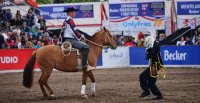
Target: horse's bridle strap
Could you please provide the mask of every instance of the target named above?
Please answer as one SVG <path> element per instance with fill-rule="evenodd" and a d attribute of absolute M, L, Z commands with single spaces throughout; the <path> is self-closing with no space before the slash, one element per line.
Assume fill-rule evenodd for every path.
<path fill-rule="evenodd" d="M 86 39 L 86 41 L 91 43 L 97 46 L 104 48 L 108 48 L 110 46 L 106 46 L 98 44 L 90 40 Z M 110 42 L 110 38 L 109 38 L 107 33 L 105 31 L 106 36 L 105 41 L 106 42 L 107 37 Z"/>

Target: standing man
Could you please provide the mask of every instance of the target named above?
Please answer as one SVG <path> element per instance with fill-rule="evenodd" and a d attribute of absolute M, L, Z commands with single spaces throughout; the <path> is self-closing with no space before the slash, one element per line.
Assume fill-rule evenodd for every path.
<path fill-rule="evenodd" d="M 85 40 L 85 36 L 83 35 L 87 35 L 87 36 L 89 35 L 77 29 L 73 19 L 74 18 L 76 14 L 75 15 L 75 11 L 79 11 L 74 8 L 67 8 L 67 9 L 62 12 L 66 12 L 67 13 L 67 17 L 64 22 L 63 24 L 63 28 L 64 32 L 63 37 L 64 41 L 67 41 L 71 43 L 73 48 L 75 48 L 81 50 L 82 50 L 82 66 L 83 70 L 86 70 L 87 68 L 87 64 L 88 66 L 87 62 L 88 60 L 89 46 L 85 43 L 80 40 L 83 39 Z"/>
<path fill-rule="evenodd" d="M 146 48 L 146 59 L 150 60 L 149 61 L 149 67 L 144 70 L 140 75 L 139 80 L 140 78 L 140 85 L 143 91 L 141 95 L 140 94 L 140 98 L 146 97 L 146 96 L 150 95 L 150 90 L 156 97 L 152 99 L 154 99 L 158 100 L 163 99 L 163 97 L 161 93 L 156 84 L 159 69 L 164 68 L 161 56 L 160 55 L 160 46 L 159 42 L 155 40 L 152 36 L 146 36 L 146 37 L 144 36 L 145 40 L 144 38 L 144 45 Z"/>
<path fill-rule="evenodd" d="M 4 37 L 1 33 L 0 36 L 0 49 L 4 48 L 2 47 L 4 43 Z"/>

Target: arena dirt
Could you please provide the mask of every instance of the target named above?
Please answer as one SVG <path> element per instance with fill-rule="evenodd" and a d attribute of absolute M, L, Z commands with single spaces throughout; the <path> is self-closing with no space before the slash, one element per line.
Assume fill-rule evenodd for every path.
<path fill-rule="evenodd" d="M 95 70 L 94 73 L 95 74 L 97 91 L 95 97 L 91 97 L 89 90 L 90 85 L 90 81 L 88 81 L 87 88 L 87 93 L 89 96 L 89 100 L 84 100 L 80 99 L 81 74 L 81 72 L 77 73 L 69 73 L 54 71 L 53 72 L 49 80 L 49 84 L 54 91 L 55 97 L 56 95 L 56 100 L 48 100 L 42 97 L 42 93 L 37 82 L 41 72 L 35 72 L 34 79 L 33 87 L 30 89 L 24 88 L 22 85 L 22 73 L 14 73 L 0 74 L 0 103 L 134 103 L 147 103 L 145 102 L 152 103 L 159 101 L 154 100 L 150 100 L 155 96 L 152 95 L 146 98 L 138 98 L 141 92 L 141 91 L 138 79 L 139 75 L 144 69 L 132 68 L 126 69 L 122 68 L 120 69 L 113 69 Z M 159 78 L 157 83 L 160 89 L 164 96 L 164 100 L 160 100 L 159 103 L 161 102 L 174 103 L 200 103 L 200 68 L 193 69 L 187 68 L 179 68 L 175 69 L 169 68 L 167 70 L 166 68 L 167 76 L 166 80 L 160 77 Z"/>

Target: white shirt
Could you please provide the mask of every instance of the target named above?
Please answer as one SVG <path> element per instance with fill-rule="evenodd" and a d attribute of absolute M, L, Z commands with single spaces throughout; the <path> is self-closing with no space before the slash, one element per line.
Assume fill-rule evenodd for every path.
<path fill-rule="evenodd" d="M 184 46 L 186 41 L 177 41 L 177 44 L 175 45 L 180 46 Z"/>
<path fill-rule="evenodd" d="M 71 20 L 73 21 L 73 20 L 70 16 L 67 16 L 66 20 L 64 22 L 64 38 L 75 38 L 77 39 L 80 38 L 76 36 L 80 34 L 80 35 L 82 34 L 78 33 L 76 26 L 75 28 L 75 23 L 73 27 L 70 23 L 69 25 L 69 21 Z"/>

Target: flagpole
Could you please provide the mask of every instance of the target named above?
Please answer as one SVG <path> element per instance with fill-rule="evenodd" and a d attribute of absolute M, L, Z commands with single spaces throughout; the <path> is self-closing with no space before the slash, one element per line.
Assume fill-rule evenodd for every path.
<path fill-rule="evenodd" d="M 175 32 L 177 29 L 177 14 L 175 4 L 174 0 L 173 1 L 174 12 L 175 20 L 176 20 L 175 25 Z"/>

